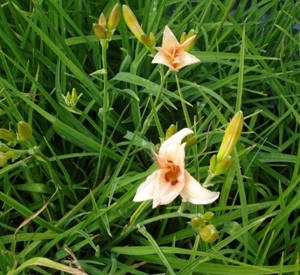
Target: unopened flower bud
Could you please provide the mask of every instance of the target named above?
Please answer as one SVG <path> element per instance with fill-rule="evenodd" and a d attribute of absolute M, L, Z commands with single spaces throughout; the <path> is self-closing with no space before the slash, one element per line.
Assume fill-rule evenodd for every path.
<path fill-rule="evenodd" d="M 17 129 L 18 139 L 21 141 L 26 141 L 30 139 L 32 135 L 32 129 L 30 125 L 27 122 L 21 121 L 17 123 Z"/>
<path fill-rule="evenodd" d="M 106 32 L 105 27 L 104 27 L 101 25 L 97 24 L 93 24 L 93 29 L 96 36 L 101 39 L 105 39 L 106 37 Z"/>
<path fill-rule="evenodd" d="M 6 164 L 8 160 L 14 157 L 15 157 L 15 153 L 12 151 L 9 151 L 5 152 L 0 152 L 0 167 L 2 167 Z"/>
<path fill-rule="evenodd" d="M 180 44 L 182 44 L 188 40 L 189 38 L 197 36 L 196 35 L 196 33 L 194 29 L 191 29 L 186 35 L 185 31 L 181 36 L 180 39 Z M 187 44 L 184 48 L 185 51 L 187 52 L 191 51 L 195 44 L 196 43 L 196 39 L 191 39 L 191 42 Z"/>
<path fill-rule="evenodd" d="M 200 229 L 200 236 L 203 241 L 209 243 L 215 242 L 219 237 L 219 234 L 216 228 L 213 224 L 210 224 L 206 226 L 205 227 Z"/>
<path fill-rule="evenodd" d="M 197 138 L 195 136 L 191 136 L 187 138 L 185 142 L 186 142 L 186 146 L 189 147 L 195 145 L 197 142 Z"/>
<path fill-rule="evenodd" d="M 179 41 L 181 45 L 182 44 L 186 41 L 186 36 L 187 36 L 186 32 L 183 32 L 181 36 Z"/>
<path fill-rule="evenodd" d="M 149 36 L 150 44 L 151 47 L 155 44 L 156 40 L 156 36 L 151 32 L 150 31 L 148 38 Z"/>
<path fill-rule="evenodd" d="M 117 26 L 119 22 L 120 18 L 120 8 L 118 2 L 113 8 L 109 16 L 107 24 L 107 28 L 108 30 L 112 30 L 116 29 Z"/>
<path fill-rule="evenodd" d="M 11 141 L 15 140 L 15 138 L 12 132 L 6 129 L 1 128 L 0 131 L 0 139 L 7 141 Z"/>
<path fill-rule="evenodd" d="M 190 223 L 192 227 L 197 228 L 201 228 L 205 225 L 205 221 L 204 220 L 202 217 L 195 217 L 197 218 L 193 218 Z"/>
<path fill-rule="evenodd" d="M 211 173 L 215 176 L 226 173 L 230 168 L 232 165 L 232 161 L 231 156 L 227 156 L 227 157 L 219 161 L 218 160 L 216 155 L 213 155 L 210 160 L 210 165 L 209 169 Z"/>
<path fill-rule="evenodd" d="M 68 107 L 75 108 L 79 100 L 82 95 L 81 93 L 78 97 L 75 87 L 74 89 L 73 87 L 71 94 L 70 92 L 67 92 L 66 96 L 63 96 L 65 101 L 65 103 Z"/>
<path fill-rule="evenodd" d="M 102 27 L 106 28 L 106 18 L 104 14 L 102 12 L 101 15 L 99 17 L 98 21 L 98 25 L 102 26 Z"/>
<path fill-rule="evenodd" d="M 177 132 L 177 126 L 173 124 L 171 125 L 170 125 L 166 132 L 165 137 L 165 139 L 168 139 L 169 138 Z"/>
<path fill-rule="evenodd" d="M 240 136 L 242 131 L 243 123 L 243 115 L 242 111 L 240 111 L 235 114 L 227 127 L 219 150 L 217 156 L 218 161 L 222 161 L 221 160 L 226 158 L 230 155 L 239 139 Z"/>
<path fill-rule="evenodd" d="M 204 213 L 203 218 L 204 220 L 208 221 L 212 220 L 212 219 L 214 215 L 214 213 L 210 211 L 208 211 Z"/>
<path fill-rule="evenodd" d="M 142 42 L 142 35 L 146 35 L 145 34 L 140 25 L 136 17 L 133 12 L 127 5 L 123 5 L 122 8 L 123 12 L 123 16 L 126 23 L 128 27 L 137 39 L 141 42 Z"/>

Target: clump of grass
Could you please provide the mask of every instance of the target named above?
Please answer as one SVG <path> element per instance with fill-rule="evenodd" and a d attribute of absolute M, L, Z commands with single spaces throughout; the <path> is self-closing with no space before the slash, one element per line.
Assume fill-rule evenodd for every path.
<path fill-rule="evenodd" d="M 174 73 L 168 76 L 156 105 L 154 103 L 160 88 L 161 79 L 168 69 L 151 63 L 153 55 L 130 33 L 122 17 L 107 50 L 107 82 L 103 77 L 103 54 L 99 39 L 94 35 L 92 25 L 97 22 L 100 13 L 109 14 L 116 1 L 93 2 L 89 1 L 58 2 L 54 0 L 27 2 L 16 0 L 2 2 L 0 12 L 0 113 L 1 127 L 16 135 L 19 122 L 24 121 L 30 125 L 33 134 L 28 140 L 11 144 L 1 137 L 0 152 L 18 152 L 18 156 L 10 158 L 0 169 L 0 269 L 3 274 L 155 274 L 299 274 L 299 262 L 300 147 L 299 138 L 300 109 L 299 24 L 300 5 L 294 1 L 252 1 L 250 6 L 246 1 L 220 0 L 202 1 L 135 1 L 130 6 L 146 33 L 154 32 L 160 46 L 163 28 L 168 25 L 177 37 L 193 28 L 197 34 L 197 41 L 192 53 L 202 61 L 198 64 L 184 68 L 177 73 L 184 100 L 178 92 L 177 82 Z M 136 203 L 132 201 L 137 188 L 154 169 L 150 151 L 160 144 L 168 127 L 175 123 L 179 129 L 187 126 L 187 115 L 198 141 L 186 150 L 189 171 L 202 183 L 206 177 L 210 158 L 218 148 L 227 123 L 237 110 L 243 110 L 245 118 L 242 136 L 233 155 L 233 165 L 227 174 L 214 178 L 212 189 L 220 192 L 220 197 L 215 203 L 205 206 L 182 203 L 179 198 L 169 205 L 151 210 L 151 202 Z M 219 233 L 218 239 L 210 244 L 202 240 L 197 229 L 189 222 L 207 212 L 213 212 L 215 216 L 208 222 L 215 226 Z M 81 95 L 74 110 L 66 106 L 64 96 L 74 89 Z"/>

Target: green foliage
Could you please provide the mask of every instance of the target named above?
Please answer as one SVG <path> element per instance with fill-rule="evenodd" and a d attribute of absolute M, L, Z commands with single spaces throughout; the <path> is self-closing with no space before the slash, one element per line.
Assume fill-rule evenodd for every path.
<path fill-rule="evenodd" d="M 25 141 L 13 144 L 1 138 L 0 152 L 13 151 L 18 157 L 10 159 L 0 169 L 0 274 L 219 274 L 298 274 L 300 270 L 299 259 L 300 245 L 300 171 L 300 104 L 300 2 L 291 0 L 281 1 L 274 0 L 248 1 L 221 0 L 198 1 L 127 1 L 146 33 L 154 32 L 159 46 L 164 28 L 167 24 L 177 37 L 193 28 L 197 32 L 196 44 L 191 53 L 202 61 L 179 71 L 177 80 L 173 73 L 166 76 L 167 68 L 151 63 L 153 56 L 130 32 L 122 18 L 108 46 L 106 60 L 98 38 L 93 34 L 93 23 L 97 23 L 100 13 L 108 14 L 117 1 L 35 1 L 7 0 L 0 3 L 0 127 L 3 133 L 16 133 L 21 121 L 29 124 L 33 133 Z M 150 149 L 156 150 L 170 125 L 174 124 L 179 129 L 189 126 L 189 119 L 198 141 L 186 150 L 188 171 L 203 184 L 206 177 L 210 158 L 218 149 L 227 123 L 237 110 L 243 110 L 245 119 L 242 137 L 233 155 L 233 164 L 228 173 L 214 178 L 212 190 L 220 191 L 220 198 L 212 204 L 204 206 L 181 203 L 179 198 L 169 205 L 152 210 L 150 202 L 137 203 L 132 201 L 137 188 L 154 170 Z M 212 224 L 219 230 L 219 238 L 215 243 L 205 243 L 200 237 L 199 232 L 189 224 L 191 220 L 201 216 L 208 211 L 213 212 Z M 67 107 L 64 99 L 74 88 L 77 92 L 76 110 Z M 160 85 L 165 75 L 165 86 Z M 178 82 L 184 98 L 178 90 Z"/>

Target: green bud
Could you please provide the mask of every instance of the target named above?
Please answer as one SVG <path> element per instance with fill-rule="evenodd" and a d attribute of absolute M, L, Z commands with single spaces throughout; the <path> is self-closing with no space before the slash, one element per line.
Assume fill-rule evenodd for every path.
<path fill-rule="evenodd" d="M 156 40 L 156 36 L 151 32 L 150 32 L 148 37 L 149 37 L 150 42 L 151 46 L 151 47 L 155 44 Z"/>
<path fill-rule="evenodd" d="M 213 170 L 214 171 L 218 161 L 217 158 L 216 154 L 215 156 L 214 154 L 210 159 L 210 165 L 209 169 L 213 174 Z"/>
<path fill-rule="evenodd" d="M 165 139 L 167 139 L 174 135 L 177 131 L 177 126 L 173 124 L 171 125 L 170 125 L 166 132 L 165 137 Z"/>
<path fill-rule="evenodd" d="M 21 141 L 26 141 L 30 139 L 32 135 L 32 129 L 30 125 L 27 122 L 21 121 L 17 123 L 17 129 L 18 139 Z"/>
<path fill-rule="evenodd" d="M 218 161 L 220 161 L 230 155 L 237 143 L 240 137 L 242 131 L 243 123 L 243 112 L 239 110 L 233 117 L 227 127 L 224 134 L 220 148 L 217 155 Z"/>
<path fill-rule="evenodd" d="M 98 25 L 99 25 L 105 28 L 106 26 L 106 18 L 104 14 L 102 12 L 101 15 L 99 17 L 98 21 Z"/>
<path fill-rule="evenodd" d="M 214 213 L 209 211 L 207 212 L 205 212 L 203 216 L 203 219 L 207 221 L 213 220 L 212 219 L 214 215 Z"/>
<path fill-rule="evenodd" d="M 96 36 L 101 39 L 105 39 L 106 37 L 106 32 L 105 27 L 104 27 L 101 25 L 97 24 L 93 24 L 93 29 Z"/>
<path fill-rule="evenodd" d="M 219 237 L 219 234 L 216 228 L 213 224 L 210 224 L 206 226 L 205 227 L 200 229 L 200 236 L 203 241 L 209 243 L 215 242 Z"/>
<path fill-rule="evenodd" d="M 185 140 L 187 148 L 188 147 L 189 147 L 196 144 L 197 142 L 197 138 L 194 136 L 190 136 L 192 137 L 189 137 Z"/>
<path fill-rule="evenodd" d="M 210 167 L 209 169 L 212 174 L 216 176 L 222 174 L 226 173 L 230 168 L 232 165 L 232 161 L 231 156 L 228 156 L 219 161 L 216 155 L 213 155 L 210 160 Z"/>
<path fill-rule="evenodd" d="M 2 167 L 6 164 L 8 160 L 14 157 L 15 157 L 15 153 L 12 151 L 6 151 L 8 152 L 3 153 L 5 152 L 0 152 L 0 167 Z"/>
<path fill-rule="evenodd" d="M 141 41 L 146 47 L 151 48 L 153 46 L 151 41 L 148 35 L 146 34 L 142 34 L 141 37 Z"/>
<path fill-rule="evenodd" d="M 204 220 L 202 217 L 195 217 L 197 218 L 193 218 L 190 223 L 192 227 L 197 228 L 201 228 L 205 225 L 205 221 Z"/>
<path fill-rule="evenodd" d="M 12 132 L 6 129 L 1 128 L 0 131 L 0 139 L 2 139 L 6 141 L 14 141 L 15 139 L 14 134 L 13 136 Z"/>
<path fill-rule="evenodd" d="M 75 108 L 79 100 L 82 95 L 81 93 L 78 97 L 75 87 L 74 89 L 73 87 L 71 94 L 70 92 L 67 92 L 66 96 L 63 96 L 63 97 L 65 101 L 65 103 L 68 107 Z"/>
<path fill-rule="evenodd" d="M 183 32 L 181 36 L 179 41 L 181 45 L 182 44 L 186 41 L 187 37 L 186 39 L 187 35 L 186 32 Z"/>
<path fill-rule="evenodd" d="M 107 29 L 113 31 L 117 26 L 119 22 L 120 18 L 120 8 L 118 2 L 113 8 L 109 16 L 107 24 Z"/>

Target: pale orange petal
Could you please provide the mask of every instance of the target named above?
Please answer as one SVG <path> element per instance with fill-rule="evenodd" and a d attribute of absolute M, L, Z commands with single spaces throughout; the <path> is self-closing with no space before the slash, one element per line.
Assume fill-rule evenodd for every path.
<path fill-rule="evenodd" d="M 190 45 L 188 44 L 191 44 L 196 37 L 196 35 L 192 35 L 194 36 L 189 37 L 185 42 L 180 45 L 184 48 L 188 46 Z"/>
<path fill-rule="evenodd" d="M 160 148 L 159 153 L 160 154 L 169 149 L 170 144 L 175 144 L 173 143 L 181 144 L 182 140 L 187 136 L 193 133 L 194 132 L 190 129 L 188 128 L 184 128 L 182 129 L 173 135 L 164 142 L 163 143 Z"/>
<path fill-rule="evenodd" d="M 158 179 L 158 173 L 156 170 L 155 172 L 148 176 L 144 182 L 138 187 L 135 197 L 134 196 L 133 201 L 138 202 L 152 199 L 155 185 Z"/>
<path fill-rule="evenodd" d="M 183 189 L 181 190 L 180 195 L 184 201 L 190 202 L 194 204 L 208 204 L 214 202 L 219 196 L 219 192 L 214 192 L 207 189 L 201 186 L 201 184 L 197 181 L 196 181 L 186 170 L 184 174 L 185 178 L 185 184 Z"/>
<path fill-rule="evenodd" d="M 152 63 L 161 64 L 167 66 L 172 70 L 174 70 L 174 68 L 172 64 L 171 64 L 169 59 L 164 52 L 165 51 L 159 51 L 154 57 L 152 61 Z"/>
<path fill-rule="evenodd" d="M 175 36 L 168 26 L 166 26 L 164 30 L 163 36 L 162 47 L 166 49 L 171 48 L 177 47 L 181 45 L 180 44 Z"/>
<path fill-rule="evenodd" d="M 178 70 L 186 66 L 196 63 L 200 62 L 200 60 L 198 58 L 193 55 L 183 51 L 180 56 L 180 61 L 179 66 L 176 67 L 176 70 Z"/>
<path fill-rule="evenodd" d="M 166 161 L 171 161 L 182 169 L 184 168 L 185 148 L 185 144 L 181 144 L 183 138 L 187 136 L 188 135 L 193 133 L 193 131 L 187 128 L 184 128 L 169 138 L 162 144 L 160 149 L 159 152 L 159 156 Z"/>
<path fill-rule="evenodd" d="M 177 184 L 173 185 L 166 181 L 165 177 L 165 173 L 169 170 L 167 169 L 161 169 L 159 170 L 158 171 L 158 180 L 156 183 L 153 194 L 153 208 L 157 207 L 159 205 L 164 205 L 168 204 L 174 200 L 180 193 L 182 189 L 184 186 L 184 182 L 182 181 L 184 176 L 183 172 L 178 178 L 179 182 Z"/>

